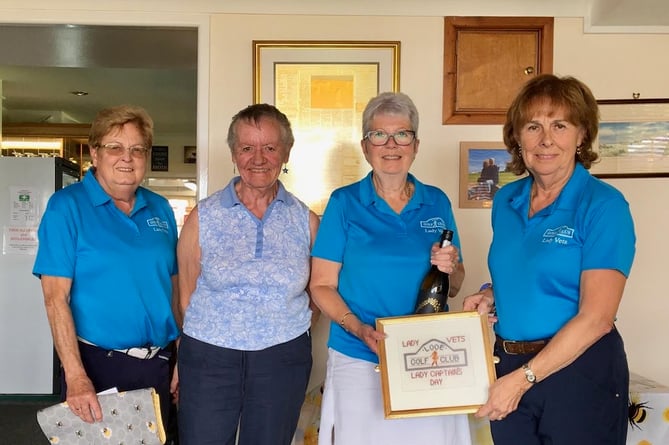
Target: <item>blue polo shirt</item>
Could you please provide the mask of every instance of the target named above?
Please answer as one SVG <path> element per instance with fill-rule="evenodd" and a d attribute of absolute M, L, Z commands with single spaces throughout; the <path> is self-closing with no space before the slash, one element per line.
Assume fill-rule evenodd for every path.
<path fill-rule="evenodd" d="M 106 194 L 96 179 L 91 168 L 80 183 L 73 184 L 52 194 L 40 223 L 38 233 L 39 245 L 33 272 L 38 278 L 44 275 L 71 278 L 70 304 L 77 334 L 82 338 L 105 349 L 117 349 L 150 345 L 163 347 L 176 338 L 178 331 L 171 309 L 172 276 L 177 274 L 176 253 L 177 230 L 173 211 L 165 198 L 141 187 L 137 188 L 135 205 L 130 215 L 126 215 L 115 206 L 110 196 Z"/>
<path fill-rule="evenodd" d="M 433 244 L 439 241 L 442 230 L 446 228 L 453 230 L 453 245 L 460 246 L 459 236 L 448 197 L 438 188 L 420 183 L 410 174 L 409 179 L 415 186 L 415 193 L 400 214 L 392 210 L 385 201 L 378 196 L 373 186 L 371 172 L 362 181 L 334 190 L 324 212 L 312 252 L 312 256 L 341 263 L 338 285 L 338 291 L 350 309 L 362 322 L 374 326 L 377 318 L 413 314 L 419 287 L 423 277 L 430 267 L 430 251 Z M 331 323 L 328 346 L 346 355 L 377 363 L 379 358 L 361 341 L 341 328 L 337 320 Z"/>
<path fill-rule="evenodd" d="M 617 189 L 591 175 L 581 164 L 577 163 L 575 170 L 560 194 L 552 204 L 528 218 L 532 180 L 529 176 L 506 185 L 495 195 L 492 210 L 493 237 L 487 261 L 493 280 L 498 319 L 494 330 L 505 339 L 526 341 L 551 337 L 578 312 L 580 296 L 580 280 L 582 271 L 596 269 L 613 269 L 629 276 L 635 252 L 635 236 L 633 220 L 627 201 Z"/>

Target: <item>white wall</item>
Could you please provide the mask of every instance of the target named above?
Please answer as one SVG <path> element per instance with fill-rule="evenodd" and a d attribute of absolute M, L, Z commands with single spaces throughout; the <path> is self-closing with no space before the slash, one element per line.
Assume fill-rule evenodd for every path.
<path fill-rule="evenodd" d="M 94 3 L 72 0 L 59 2 L 59 10 L 49 10 L 53 4 L 46 0 L 6 0 L 0 8 L 4 22 L 21 22 L 118 24 L 177 25 L 190 21 L 200 28 L 208 46 L 201 53 L 199 78 L 198 137 L 200 182 L 207 183 L 209 193 L 222 187 L 233 174 L 225 139 L 227 124 L 236 111 L 252 102 L 251 40 L 258 39 L 400 40 L 402 44 L 401 86 L 415 101 L 421 114 L 421 149 L 412 171 L 424 181 L 442 187 L 453 199 L 462 238 L 467 270 L 463 293 L 474 290 L 488 278 L 485 261 L 490 235 L 489 210 L 457 208 L 458 180 L 458 145 L 460 141 L 500 140 L 501 126 L 442 126 L 441 119 L 443 40 L 443 15 L 556 15 L 554 70 L 560 74 L 571 74 L 585 80 L 599 98 L 629 98 L 633 91 L 640 91 L 643 97 L 669 97 L 666 75 L 669 69 L 666 53 L 669 43 L 669 34 L 583 34 L 583 20 L 564 16 L 578 9 L 576 1 L 568 2 L 569 8 L 558 2 L 512 1 L 426 2 L 430 8 L 420 9 L 411 4 L 411 14 L 422 13 L 432 17 L 317 16 L 224 14 L 239 9 L 227 2 L 175 2 L 120 2 L 104 0 Z M 663 339 L 669 338 L 668 300 L 662 278 L 667 262 L 664 257 L 669 241 L 663 231 L 668 212 L 662 191 L 668 190 L 669 179 L 622 179 L 610 181 L 624 192 L 630 202 L 637 226 L 638 252 L 619 315 L 619 326 L 625 338 L 632 370 L 669 385 L 669 359 L 663 352 Z M 357 2 L 352 11 L 367 14 L 387 10 L 378 2 Z M 268 2 L 266 12 L 278 7 L 280 2 Z M 303 3 L 287 2 L 302 8 L 300 14 L 308 13 Z M 402 9 L 388 8 L 389 14 L 396 14 Z M 191 18 L 183 10 L 197 14 Z M 322 10 L 327 2 L 318 2 Z M 452 306 L 458 307 L 460 297 Z"/>
<path fill-rule="evenodd" d="M 412 170 L 421 180 L 442 187 L 453 200 L 462 238 L 467 274 L 462 295 L 475 290 L 488 278 L 486 258 L 490 238 L 489 209 L 457 209 L 459 141 L 501 140 L 501 125 L 445 126 L 441 124 L 442 67 L 443 59 L 443 17 L 359 17 L 214 15 L 211 22 L 211 78 L 217 80 L 211 84 L 210 124 L 210 192 L 226 184 L 233 172 L 225 142 L 226 124 L 234 113 L 252 101 L 251 41 L 255 39 L 300 40 L 401 40 L 401 89 L 413 98 L 420 112 L 420 151 Z M 669 190 L 669 179 L 620 179 L 611 182 L 625 193 L 634 212 L 638 237 L 638 253 L 621 308 L 618 325 L 626 340 L 631 369 L 669 385 L 669 359 L 662 353 L 660 339 L 669 338 L 669 298 L 664 298 L 661 274 L 668 262 L 658 253 L 669 251 L 669 243 L 662 230 L 668 211 L 661 190 Z M 669 35 L 634 35 L 584 34 L 582 18 L 558 18 L 555 27 L 555 73 L 576 75 L 589 84 L 598 98 L 630 98 L 632 91 L 640 91 L 643 97 L 669 97 L 666 75 L 669 70 L 669 59 L 656 57 L 669 49 Z M 461 297 L 451 307 L 461 307 Z"/>

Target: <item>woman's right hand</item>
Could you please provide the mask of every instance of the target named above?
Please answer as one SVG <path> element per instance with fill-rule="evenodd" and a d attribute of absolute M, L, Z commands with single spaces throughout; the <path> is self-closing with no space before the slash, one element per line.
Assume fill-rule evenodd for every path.
<path fill-rule="evenodd" d="M 67 379 L 67 397 L 66 399 L 68 406 L 72 412 L 83 420 L 88 423 L 98 422 L 102 420 L 102 410 L 100 405 L 93 385 L 90 379 L 84 375 Z"/>
<path fill-rule="evenodd" d="M 476 311 L 482 315 L 488 315 L 488 321 L 492 324 L 497 321 L 493 292 L 491 288 L 486 288 L 486 289 L 465 297 L 463 303 L 463 311 Z"/>

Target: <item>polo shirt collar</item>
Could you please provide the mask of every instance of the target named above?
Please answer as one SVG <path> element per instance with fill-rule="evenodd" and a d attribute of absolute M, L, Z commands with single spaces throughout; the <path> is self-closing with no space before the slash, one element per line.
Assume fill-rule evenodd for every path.
<path fill-rule="evenodd" d="M 574 171 L 569 179 L 554 202 L 538 213 L 548 212 L 550 214 L 559 209 L 569 210 L 575 208 L 578 204 L 579 198 L 587 182 L 591 176 L 585 167 L 579 162 L 577 162 Z M 519 213 L 527 215 L 528 208 L 530 200 L 530 196 L 533 179 L 529 178 L 523 186 L 520 194 L 513 198 L 511 205 Z"/>
<path fill-rule="evenodd" d="M 102 187 L 95 176 L 95 167 L 91 167 L 86 173 L 82 181 L 85 190 L 92 202 L 94 206 L 102 206 L 111 203 L 113 206 L 113 201 L 111 197 Z M 146 206 L 147 202 L 144 188 L 140 186 L 137 189 L 135 193 L 135 203 L 133 207 L 132 214 Z"/>
<path fill-rule="evenodd" d="M 429 204 L 433 201 L 427 193 L 425 185 L 416 179 L 414 175 L 408 173 L 407 180 L 414 184 L 414 193 L 411 199 L 403 211 L 419 207 L 425 203 Z M 368 206 L 384 200 L 377 194 L 372 181 L 373 171 L 371 171 L 360 181 L 360 200 L 363 205 Z"/>
<path fill-rule="evenodd" d="M 235 176 L 228 184 L 222 192 L 220 200 L 221 204 L 224 208 L 231 208 L 237 205 L 243 205 L 238 196 L 235 190 L 235 185 L 241 180 L 241 176 Z M 275 197 L 275 201 L 280 201 L 290 205 L 291 201 L 287 191 L 279 179 L 277 180 L 278 186 L 277 196 Z"/>

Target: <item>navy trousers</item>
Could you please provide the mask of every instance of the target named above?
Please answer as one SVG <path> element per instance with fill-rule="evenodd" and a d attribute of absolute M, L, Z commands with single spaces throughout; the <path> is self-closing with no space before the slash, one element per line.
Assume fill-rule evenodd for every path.
<path fill-rule="evenodd" d="M 162 350 L 154 357 L 148 360 L 141 360 L 116 351 L 110 351 L 88 344 L 79 342 L 80 355 L 85 369 L 97 392 L 103 391 L 115 387 L 120 391 L 124 391 L 152 387 L 156 390 L 160 397 L 162 419 L 165 426 L 169 421 L 171 395 L 169 389 L 171 374 L 170 359 L 171 353 L 169 348 Z M 67 390 L 64 372 L 60 374 L 62 388 L 61 399 L 65 401 Z"/>
<path fill-rule="evenodd" d="M 239 445 L 289 445 L 294 434 L 305 395 L 312 364 L 310 333 L 308 332 L 293 340 L 259 351 L 242 351 L 214 346 L 183 335 L 179 346 L 178 365 L 180 382 L 178 416 L 180 445 L 232 445 L 239 433 Z"/>
<path fill-rule="evenodd" d="M 536 384 L 523 395 L 517 410 L 500 421 L 491 421 L 491 432 L 495 445 L 571 445 L 578 444 L 625 445 L 628 423 L 629 373 L 623 341 L 615 328 L 593 345 L 570 365 Z M 532 358 L 533 354 L 521 355 L 508 355 L 500 347 L 495 346 L 495 354 L 501 361 L 496 365 L 497 375 L 501 377 L 517 369 Z"/>

